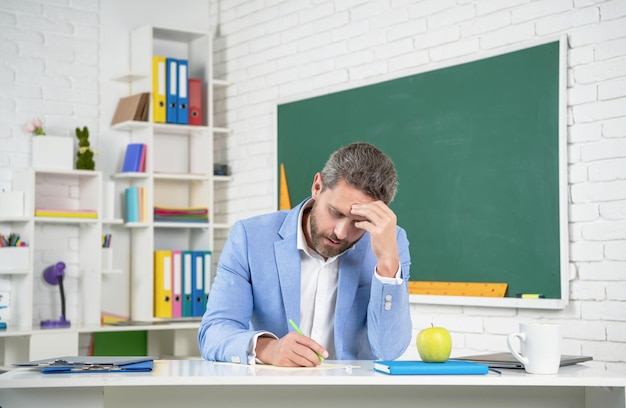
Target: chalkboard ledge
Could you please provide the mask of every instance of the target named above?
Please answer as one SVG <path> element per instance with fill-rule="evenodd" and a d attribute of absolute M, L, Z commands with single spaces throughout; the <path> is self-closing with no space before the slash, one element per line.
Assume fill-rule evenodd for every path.
<path fill-rule="evenodd" d="M 510 308 L 533 309 L 565 309 L 568 304 L 568 299 L 524 299 L 507 297 L 503 298 L 475 297 L 467 296 L 447 296 L 425 295 L 409 295 L 410 303 L 415 304 L 446 305 L 472 306 L 489 307 Z"/>

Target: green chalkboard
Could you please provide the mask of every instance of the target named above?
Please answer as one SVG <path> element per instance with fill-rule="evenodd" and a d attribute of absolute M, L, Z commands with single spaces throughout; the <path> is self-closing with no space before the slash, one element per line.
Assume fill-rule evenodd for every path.
<path fill-rule="evenodd" d="M 314 174 L 321 169 L 332 151 L 353 141 L 371 142 L 383 150 L 394 160 L 399 176 L 399 191 L 391 205 L 398 217 L 398 224 L 407 229 L 412 259 L 411 280 L 471 282 L 504 282 L 508 284 L 507 297 L 519 293 L 542 293 L 548 298 L 561 298 L 561 281 L 559 203 L 559 42 L 557 41 L 479 60 L 303 100 L 281 104 L 277 108 L 277 158 L 285 167 L 292 205 L 309 196 Z"/>

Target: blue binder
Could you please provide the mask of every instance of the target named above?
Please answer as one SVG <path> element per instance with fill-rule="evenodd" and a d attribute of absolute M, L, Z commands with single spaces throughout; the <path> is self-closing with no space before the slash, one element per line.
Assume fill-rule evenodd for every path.
<path fill-rule="evenodd" d="M 203 292 L 204 290 L 203 299 L 203 303 L 202 307 L 203 311 L 206 311 L 206 307 L 210 290 L 212 276 L 213 260 L 211 251 L 204 251 L 204 273 Z"/>
<path fill-rule="evenodd" d="M 182 251 L 182 267 L 183 277 L 182 282 L 183 288 L 182 311 L 182 317 L 193 317 L 193 278 L 195 275 L 195 263 L 193 259 L 193 251 Z"/>
<path fill-rule="evenodd" d="M 192 297 L 193 301 L 192 310 L 192 316 L 197 317 L 202 316 L 204 312 L 203 308 L 204 290 L 203 292 L 204 272 L 204 251 L 193 251 L 193 260 L 194 266 L 192 282 Z"/>
<path fill-rule="evenodd" d="M 178 60 L 178 65 L 177 108 L 177 124 L 188 124 L 188 114 L 189 110 L 188 105 L 188 60 Z"/>
<path fill-rule="evenodd" d="M 177 123 L 178 89 L 178 60 L 171 58 L 167 58 L 166 61 L 166 123 Z"/>

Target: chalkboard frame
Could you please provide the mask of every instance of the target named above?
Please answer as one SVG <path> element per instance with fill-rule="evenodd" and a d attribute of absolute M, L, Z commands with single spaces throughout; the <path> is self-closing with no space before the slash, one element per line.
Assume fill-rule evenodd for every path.
<path fill-rule="evenodd" d="M 496 52 L 478 54 L 473 57 L 457 61 L 453 64 L 430 66 L 424 70 L 408 73 L 392 78 L 387 78 L 357 84 L 351 83 L 349 88 L 338 89 L 320 94 L 306 95 L 290 101 L 280 101 L 276 108 L 276 157 L 275 164 L 277 181 L 275 185 L 279 185 L 279 146 L 280 138 L 278 122 L 278 112 L 281 105 L 308 99 L 378 84 L 400 78 L 410 77 L 468 63 L 469 62 L 487 60 L 494 57 L 552 43 L 558 43 L 559 54 L 558 63 L 558 135 L 554 135 L 558 140 L 558 199 L 559 213 L 558 217 L 559 243 L 559 262 L 560 268 L 559 275 L 560 297 L 547 299 L 521 299 L 511 296 L 503 298 L 496 298 L 461 296 L 411 295 L 411 303 L 428 304 L 479 306 L 541 309 L 562 309 L 567 306 L 569 299 L 569 268 L 568 204 L 567 165 L 567 98 L 566 94 L 567 50 L 566 36 L 562 36 L 505 48 Z M 278 205 L 278 193 L 275 198 Z M 320 168 L 324 163 L 319 163 Z"/>

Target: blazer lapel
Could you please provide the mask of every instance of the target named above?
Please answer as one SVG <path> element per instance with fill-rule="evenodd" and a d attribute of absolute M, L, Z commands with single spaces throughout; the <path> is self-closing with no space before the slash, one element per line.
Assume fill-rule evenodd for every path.
<path fill-rule="evenodd" d="M 279 230 L 279 235 L 284 239 L 274 242 L 274 251 L 276 266 L 280 283 L 280 289 L 287 319 L 291 318 L 299 323 L 300 317 L 301 266 L 300 254 L 297 248 L 297 226 L 300 210 L 305 201 L 296 207 L 290 210 Z"/>

